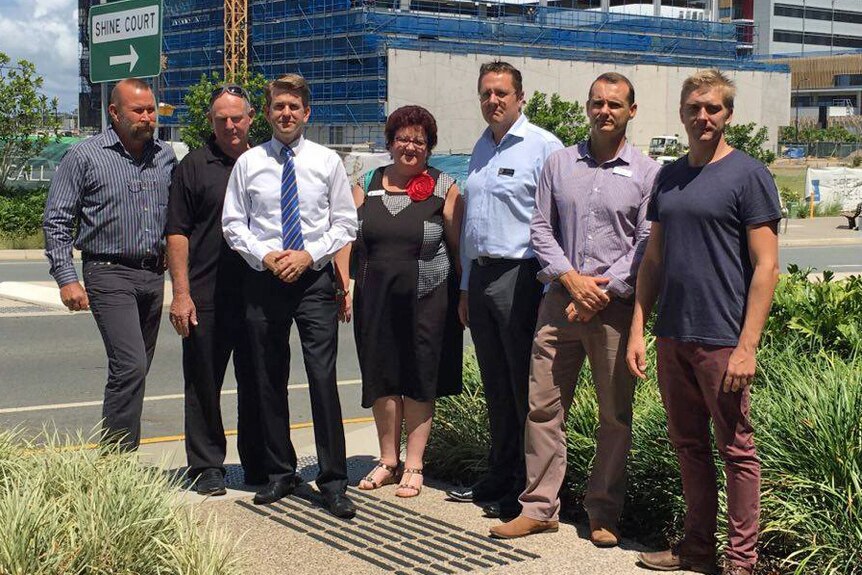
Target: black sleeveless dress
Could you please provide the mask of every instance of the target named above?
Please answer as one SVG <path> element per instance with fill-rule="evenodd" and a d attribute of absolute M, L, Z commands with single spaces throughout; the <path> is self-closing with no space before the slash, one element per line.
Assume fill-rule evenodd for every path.
<path fill-rule="evenodd" d="M 453 261 L 445 243 L 443 225 L 443 209 L 446 192 L 455 181 L 448 175 L 430 167 L 427 173 L 437 181 L 432 195 L 423 201 L 414 202 L 405 194 L 385 192 L 382 184 L 384 167 L 367 174 L 360 183 L 365 191 L 364 204 L 358 209 L 359 227 L 354 249 L 356 260 L 354 312 L 354 330 L 362 378 L 362 406 L 367 408 L 383 396 L 405 396 L 418 401 L 432 401 L 438 397 L 461 393 L 463 334 L 457 315 L 458 289 Z"/>

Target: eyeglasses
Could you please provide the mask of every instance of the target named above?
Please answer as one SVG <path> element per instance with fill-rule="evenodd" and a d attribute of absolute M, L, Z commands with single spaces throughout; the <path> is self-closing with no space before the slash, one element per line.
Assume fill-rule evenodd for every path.
<path fill-rule="evenodd" d="M 228 93 L 242 98 L 248 102 L 250 98 L 244 88 L 236 84 L 225 84 L 214 89 L 211 94 L 210 101 L 210 107 L 214 101 L 224 93 Z"/>
<path fill-rule="evenodd" d="M 402 136 L 397 136 L 393 139 L 398 145 L 402 147 L 406 147 L 411 144 L 418 149 L 425 149 L 427 145 L 427 142 L 423 140 L 410 138 Z"/>

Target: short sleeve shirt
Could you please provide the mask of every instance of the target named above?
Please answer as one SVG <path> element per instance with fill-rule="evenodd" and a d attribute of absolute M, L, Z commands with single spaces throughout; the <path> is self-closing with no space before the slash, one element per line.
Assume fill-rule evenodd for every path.
<path fill-rule="evenodd" d="M 779 197 L 773 177 L 763 165 L 743 152 L 734 150 L 719 161 L 700 167 L 690 167 L 686 156 L 663 168 L 658 177 L 648 206 L 647 219 L 661 224 L 663 235 L 663 274 L 660 285 L 658 311 L 655 334 L 660 337 L 717 346 L 736 346 L 741 331 L 753 269 L 748 248 L 747 227 L 781 219 Z"/>

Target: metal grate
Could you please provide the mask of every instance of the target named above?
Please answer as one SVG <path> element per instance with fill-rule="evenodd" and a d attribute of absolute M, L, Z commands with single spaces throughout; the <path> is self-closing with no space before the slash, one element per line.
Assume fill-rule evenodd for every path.
<path fill-rule="evenodd" d="M 397 575 L 445 575 L 492 568 L 535 559 L 539 556 L 435 518 L 395 504 L 354 488 L 348 490 L 357 507 L 356 517 L 349 521 L 335 519 L 319 505 L 311 502 L 316 495 L 309 487 L 300 487 L 297 493 L 270 505 L 256 506 L 244 500 L 237 500 L 236 504 L 293 531 L 312 538 L 340 552 L 345 553 Z M 316 459 L 304 458 L 298 466 L 304 479 L 312 478 L 316 472 Z"/>

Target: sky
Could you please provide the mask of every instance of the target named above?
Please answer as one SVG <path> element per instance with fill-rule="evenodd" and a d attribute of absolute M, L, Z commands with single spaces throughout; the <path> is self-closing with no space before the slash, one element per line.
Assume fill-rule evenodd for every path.
<path fill-rule="evenodd" d="M 59 98 L 59 111 L 70 112 L 77 107 L 79 86 L 77 28 L 77 0 L 0 0 L 0 51 L 8 55 L 14 63 L 23 58 L 34 63 L 38 74 L 44 78 L 43 91 L 47 96 Z"/>

